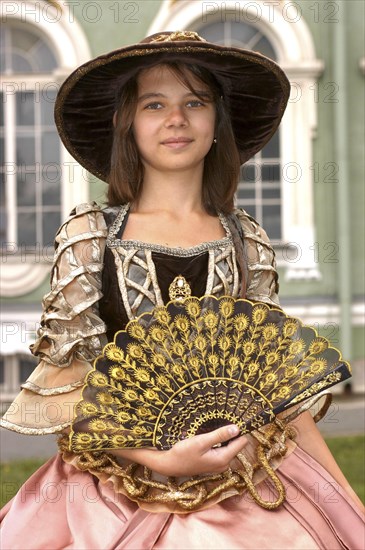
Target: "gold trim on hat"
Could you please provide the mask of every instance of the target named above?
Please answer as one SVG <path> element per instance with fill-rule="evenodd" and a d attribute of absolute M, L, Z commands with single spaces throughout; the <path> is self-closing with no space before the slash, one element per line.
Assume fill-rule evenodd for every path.
<path fill-rule="evenodd" d="M 160 34 L 150 42 L 162 42 L 181 41 L 192 40 L 197 41 L 206 42 L 206 40 L 199 36 L 196 32 L 192 31 L 176 31 L 169 34 Z"/>

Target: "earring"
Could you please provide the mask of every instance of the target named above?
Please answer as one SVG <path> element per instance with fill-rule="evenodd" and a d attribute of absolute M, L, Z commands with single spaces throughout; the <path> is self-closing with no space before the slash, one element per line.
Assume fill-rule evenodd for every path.
<path fill-rule="evenodd" d="M 213 142 L 215 145 L 217 142 L 217 138 L 214 137 Z"/>

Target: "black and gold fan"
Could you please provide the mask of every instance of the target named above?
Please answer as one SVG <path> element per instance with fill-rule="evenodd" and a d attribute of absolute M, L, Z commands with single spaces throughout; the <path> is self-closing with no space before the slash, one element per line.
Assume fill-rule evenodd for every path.
<path fill-rule="evenodd" d="M 277 414 L 335 384 L 352 376 L 350 366 L 341 359 L 340 352 L 312 328 L 304 325 L 297 319 L 289 317 L 282 311 L 263 304 L 227 297 L 205 296 L 199 299 L 192 297 L 180 302 L 172 302 L 128 323 L 126 329 L 117 333 L 114 342 L 105 346 L 103 353 L 95 362 L 94 368 L 87 376 L 82 398 L 76 407 L 76 415 L 70 434 L 70 447 L 75 451 L 154 446 L 160 449 L 168 449 L 178 440 L 211 430 L 230 423 L 238 424 L 242 433 L 247 433 L 272 421 Z"/>

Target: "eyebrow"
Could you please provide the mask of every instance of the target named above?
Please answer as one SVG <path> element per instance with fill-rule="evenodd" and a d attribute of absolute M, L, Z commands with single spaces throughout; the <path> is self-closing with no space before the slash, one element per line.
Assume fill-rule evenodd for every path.
<path fill-rule="evenodd" d="M 140 102 L 153 98 L 166 98 L 167 96 L 161 93 L 155 92 L 148 92 L 138 97 L 138 102 Z M 211 100 L 211 94 L 207 91 L 198 90 L 195 92 L 190 92 L 190 91 L 183 96 L 185 98 L 189 97 L 189 96 L 206 98 Z"/>

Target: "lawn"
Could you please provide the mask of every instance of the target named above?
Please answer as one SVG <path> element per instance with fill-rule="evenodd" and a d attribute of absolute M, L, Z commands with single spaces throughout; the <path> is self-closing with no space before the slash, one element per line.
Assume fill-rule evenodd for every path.
<path fill-rule="evenodd" d="M 365 502 L 365 440 L 363 436 L 355 436 L 351 437 L 344 437 L 326 438 L 326 442 L 340 467 L 351 485 L 364 504 Z"/>
<path fill-rule="evenodd" d="M 364 456 L 365 444 L 364 437 L 359 436 L 347 437 L 327 438 L 326 441 L 342 470 L 350 483 L 363 502 L 365 502 L 365 477 Z M 16 461 L 9 463 L 2 463 L 0 466 L 0 478 L 1 484 L 0 505 L 3 506 L 17 491 L 25 480 L 38 468 L 45 462 L 45 460 L 28 460 Z"/>

